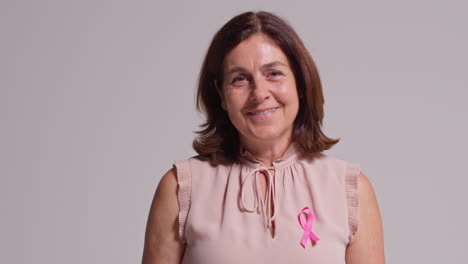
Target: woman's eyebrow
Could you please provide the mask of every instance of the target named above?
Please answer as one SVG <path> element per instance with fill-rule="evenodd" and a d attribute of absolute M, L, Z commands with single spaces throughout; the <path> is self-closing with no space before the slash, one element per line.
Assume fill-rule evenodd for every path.
<path fill-rule="evenodd" d="M 247 72 L 247 70 L 245 68 L 236 66 L 237 67 L 234 67 L 225 73 L 227 75 L 237 72 Z"/>
<path fill-rule="evenodd" d="M 282 66 L 286 67 L 288 66 L 284 63 L 280 61 L 275 61 L 268 63 L 261 66 L 262 71 L 263 70 L 272 68 L 276 66 Z M 237 66 L 232 68 L 224 74 L 228 75 L 237 72 L 249 72 L 245 68 Z"/>
<path fill-rule="evenodd" d="M 263 69 L 267 69 L 272 68 L 276 66 L 282 66 L 287 67 L 287 65 L 280 61 L 274 61 L 263 65 L 261 68 Z"/>

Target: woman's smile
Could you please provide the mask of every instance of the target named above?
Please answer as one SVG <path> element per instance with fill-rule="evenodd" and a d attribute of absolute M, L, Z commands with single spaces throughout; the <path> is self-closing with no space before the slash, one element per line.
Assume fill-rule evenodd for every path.
<path fill-rule="evenodd" d="M 263 120 L 272 118 L 273 116 L 279 108 L 280 107 L 275 107 L 271 108 L 267 108 L 250 111 L 246 114 L 252 117 L 253 119 L 258 120 Z"/>

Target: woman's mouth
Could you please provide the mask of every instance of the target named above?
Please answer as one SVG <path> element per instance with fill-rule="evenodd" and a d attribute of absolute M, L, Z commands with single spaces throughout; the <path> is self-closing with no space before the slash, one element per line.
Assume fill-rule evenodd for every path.
<path fill-rule="evenodd" d="M 279 107 L 275 107 L 275 108 L 264 109 L 260 109 L 255 111 L 251 111 L 247 113 L 249 115 L 255 117 L 253 118 L 262 119 L 267 118 L 273 115 L 274 111 L 275 113 L 278 108 L 279 110 Z"/>

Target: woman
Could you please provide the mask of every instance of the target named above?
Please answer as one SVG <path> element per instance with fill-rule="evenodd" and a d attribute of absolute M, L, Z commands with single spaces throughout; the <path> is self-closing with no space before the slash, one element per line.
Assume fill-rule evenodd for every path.
<path fill-rule="evenodd" d="M 157 189 L 151 208 L 147 225 L 143 263 L 354 263 L 384 263 L 383 234 L 379 209 L 372 186 L 358 165 L 321 154 L 339 141 L 325 136 L 321 130 L 324 103 L 319 75 L 311 57 L 295 32 L 285 21 L 268 12 L 247 12 L 234 17 L 216 33 L 208 50 L 201 70 L 197 96 L 197 108 L 206 114 L 206 121 L 193 145 L 199 155 L 186 160 L 176 161 L 173 168 L 164 175 Z"/>

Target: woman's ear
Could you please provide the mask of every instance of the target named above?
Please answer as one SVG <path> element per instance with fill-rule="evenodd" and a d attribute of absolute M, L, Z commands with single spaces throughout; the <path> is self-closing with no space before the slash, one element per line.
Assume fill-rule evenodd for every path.
<path fill-rule="evenodd" d="M 221 85 L 218 85 L 218 80 L 214 80 L 214 84 L 215 88 L 217 91 L 220 97 L 221 103 L 221 107 L 226 111 L 227 111 L 225 103 Z"/>

